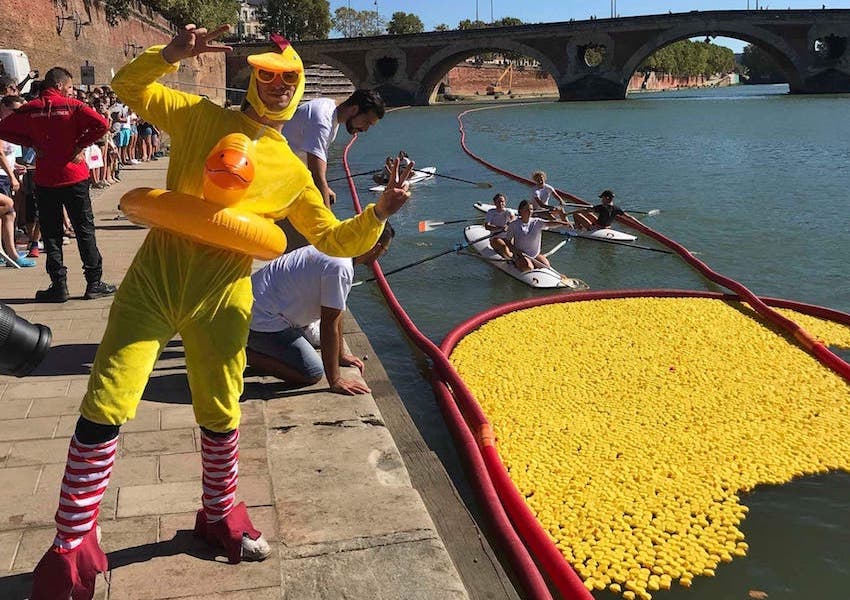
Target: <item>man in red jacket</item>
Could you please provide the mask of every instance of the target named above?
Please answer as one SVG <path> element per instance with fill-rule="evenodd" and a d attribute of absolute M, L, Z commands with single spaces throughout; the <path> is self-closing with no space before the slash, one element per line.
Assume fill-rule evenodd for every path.
<path fill-rule="evenodd" d="M 66 277 L 67 270 L 63 263 L 63 205 L 67 210 L 74 230 L 87 284 L 84 299 L 93 299 L 113 294 L 117 288 L 102 281 L 102 258 L 96 243 L 94 222 L 89 191 L 89 170 L 85 160 L 84 149 L 105 135 L 109 127 L 105 119 L 85 104 L 73 98 L 73 81 L 71 73 L 60 67 L 55 67 L 46 72 L 40 97 L 26 104 L 0 122 L 0 139 L 35 149 L 37 158 L 34 179 L 38 201 L 40 225 L 47 256 L 46 269 L 51 281 L 49 288 L 36 292 L 36 300 L 42 302 L 65 302 L 69 298 Z"/>

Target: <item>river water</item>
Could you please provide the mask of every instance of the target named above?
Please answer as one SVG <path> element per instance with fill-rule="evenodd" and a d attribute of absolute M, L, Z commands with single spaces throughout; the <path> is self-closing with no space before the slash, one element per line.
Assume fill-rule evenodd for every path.
<path fill-rule="evenodd" d="M 716 271 L 736 279 L 760 295 L 780 297 L 850 311 L 848 190 L 850 186 L 850 110 L 847 96 L 790 96 L 785 85 L 635 94 L 616 102 L 509 105 L 464 116 L 469 148 L 490 162 L 528 177 L 535 168 L 548 172 L 550 183 L 592 202 L 603 188 L 613 189 L 621 208 L 662 211 L 645 223 L 689 248 Z M 657 593 L 658 598 L 703 600 L 744 599 L 750 590 L 765 590 L 771 599 L 850 598 L 850 554 L 850 474 L 839 473 L 757 490 L 743 500 L 752 509 L 742 526 L 751 549 L 747 557 L 719 567 L 715 578 L 696 578 L 693 589 Z M 439 173 L 493 185 L 492 190 L 439 178 L 417 185 L 409 204 L 392 220 L 398 236 L 381 263 L 385 271 L 452 247 L 463 240 L 462 225 L 446 226 L 424 234 L 417 233 L 418 220 L 446 220 L 476 217 L 472 202 L 489 201 L 496 191 L 507 194 L 509 207 L 530 196 L 528 188 L 485 170 L 460 150 L 456 116 L 470 107 L 439 106 L 393 111 L 356 142 L 348 158 L 354 173 L 379 167 L 385 156 L 404 148 L 420 167 L 436 166 Z M 474 258 L 451 254 L 388 277 L 396 295 L 421 331 L 437 344 L 459 322 L 498 303 L 548 293 L 528 288 Z M 428 362 L 403 336 L 372 283 L 353 289 L 349 305 L 376 350 L 419 429 L 475 511 L 462 470 L 426 379 Z M 554 268 L 587 281 L 593 289 L 648 288 L 653 287 L 719 290 L 674 256 L 575 239 L 551 258 Z M 345 183 L 337 182 L 339 216 L 352 215 Z M 329 177 L 339 176 L 343 132 L 330 160 Z M 362 203 L 372 200 L 367 176 L 356 179 Z M 544 236 L 544 250 L 561 240 L 559 236 Z"/>

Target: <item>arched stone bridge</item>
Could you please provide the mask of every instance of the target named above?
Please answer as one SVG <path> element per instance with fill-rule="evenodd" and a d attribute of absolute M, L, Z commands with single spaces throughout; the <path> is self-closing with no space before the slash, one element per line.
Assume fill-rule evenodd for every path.
<path fill-rule="evenodd" d="M 453 66 L 471 56 L 486 52 L 514 52 L 537 60 L 555 78 L 561 101 L 624 99 L 631 76 L 643 60 L 662 47 L 680 40 L 704 35 L 736 38 L 757 45 L 770 54 L 787 77 L 792 93 L 850 93 L 850 10 L 753 10 L 749 11 L 709 11 L 525 25 L 511 27 L 386 36 L 296 42 L 295 46 L 306 64 L 326 63 L 343 72 L 356 87 L 378 88 L 389 105 L 426 105 L 434 98 L 438 84 Z M 257 51 L 257 43 L 237 46 L 228 63 L 242 69 L 228 78 L 234 87 L 245 87 L 248 75 L 243 56 Z M 601 63 L 590 67 L 585 53 L 593 49 L 592 56 L 603 56 Z"/>

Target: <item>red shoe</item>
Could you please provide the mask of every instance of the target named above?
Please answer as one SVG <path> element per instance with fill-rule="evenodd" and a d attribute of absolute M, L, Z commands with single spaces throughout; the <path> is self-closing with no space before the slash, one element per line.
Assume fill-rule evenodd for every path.
<path fill-rule="evenodd" d="M 34 258 L 38 258 L 40 255 L 40 251 L 37 245 L 37 244 L 30 246 L 29 251 L 27 255 L 27 257 Z"/>
<path fill-rule="evenodd" d="M 214 523 L 208 523 L 203 508 L 197 512 L 194 535 L 206 539 L 209 543 L 225 548 L 229 564 L 238 564 L 242 559 L 260 561 L 268 557 L 271 552 L 271 548 L 259 531 L 254 528 L 247 513 L 245 502 L 241 502 L 223 519 Z"/>
<path fill-rule="evenodd" d="M 82 543 L 74 550 L 61 552 L 54 546 L 45 553 L 33 572 L 33 585 L 30 600 L 53 600 L 70 598 L 74 600 L 89 600 L 94 596 L 96 575 L 108 571 L 107 557 L 99 546 L 96 526 L 84 538 Z"/>

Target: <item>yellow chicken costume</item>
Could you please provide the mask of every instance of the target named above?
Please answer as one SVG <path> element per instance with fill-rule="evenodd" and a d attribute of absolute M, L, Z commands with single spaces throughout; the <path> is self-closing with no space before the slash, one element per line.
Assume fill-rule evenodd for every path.
<path fill-rule="evenodd" d="M 225 194 L 217 200 L 229 211 L 258 220 L 287 218 L 319 250 L 333 256 L 357 256 L 372 248 L 384 227 L 371 204 L 360 216 L 340 222 L 325 205 L 305 166 L 293 153 L 279 132 L 238 111 L 226 110 L 199 96 L 170 89 L 156 80 L 179 67 L 163 60 L 162 46 L 155 46 L 121 69 L 111 84 L 122 100 L 140 115 L 172 135 L 166 191 L 134 191 L 173 205 L 168 228 L 155 221 L 116 294 L 105 333 L 94 362 L 79 420 L 71 445 L 56 518 L 57 534 L 53 545 L 35 569 L 32 600 L 92 598 L 95 575 L 108 567 L 96 536 L 99 504 L 110 478 L 120 425 L 133 418 L 150 374 L 166 343 L 177 333 L 182 336 L 194 411 L 202 434 L 203 506 L 196 518 L 195 533 L 223 547 L 231 564 L 246 559 L 263 560 L 272 550 L 250 522 L 244 503 L 235 504 L 238 456 L 239 399 L 242 393 L 245 349 L 252 307 L 251 256 L 221 247 L 246 248 L 216 242 L 180 231 L 181 223 L 200 218 L 192 202 L 216 201 L 216 186 L 227 188 L 234 171 L 247 165 L 235 165 L 224 156 L 233 143 L 249 146 L 250 173 L 235 194 Z M 279 122 L 292 116 L 304 91 L 303 64 L 294 49 L 282 37 L 275 39 L 280 49 L 248 58 L 253 68 L 247 100 L 260 116 Z M 256 76 L 260 72 L 298 81 L 289 106 L 277 113 L 268 110 L 258 96 Z M 286 240 L 281 236 L 276 243 L 282 252 Z M 136 197 L 135 207 L 144 206 L 144 198 Z M 247 230 L 246 237 L 256 237 L 257 230 Z M 209 160 L 205 188 L 205 161 Z M 217 159 L 225 168 L 217 170 Z"/>

